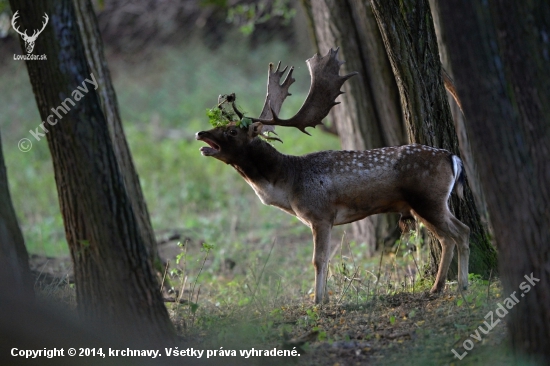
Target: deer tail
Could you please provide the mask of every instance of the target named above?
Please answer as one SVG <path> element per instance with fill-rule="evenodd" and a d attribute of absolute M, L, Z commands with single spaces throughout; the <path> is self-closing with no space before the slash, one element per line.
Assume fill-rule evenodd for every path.
<path fill-rule="evenodd" d="M 463 161 L 456 155 L 451 156 L 454 178 L 454 190 L 458 195 L 460 199 L 463 199 L 464 197 L 463 193 L 465 180 Z"/>

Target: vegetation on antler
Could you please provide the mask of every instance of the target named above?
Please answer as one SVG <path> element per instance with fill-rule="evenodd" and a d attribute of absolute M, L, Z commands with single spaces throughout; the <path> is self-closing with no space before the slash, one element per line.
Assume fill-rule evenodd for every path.
<path fill-rule="evenodd" d="M 219 127 L 224 126 L 230 123 L 230 119 L 229 121 L 222 113 L 222 110 L 216 106 L 216 107 L 209 109 L 207 109 L 206 113 L 209 119 L 209 123 L 214 127 Z"/>
<path fill-rule="evenodd" d="M 245 116 L 244 113 L 239 110 L 235 102 L 237 96 L 233 93 L 226 95 L 220 95 L 218 98 L 218 104 L 214 107 L 210 109 L 207 109 L 207 114 L 210 123 L 214 128 L 221 127 L 225 127 L 231 124 L 244 129 L 248 129 L 253 122 L 251 118 Z M 274 140 L 281 142 L 283 141 L 277 137 L 269 136 L 270 133 L 277 135 L 272 129 L 263 129 L 259 136 L 269 141 Z M 287 84 L 289 85 L 295 80 L 293 79 Z M 286 68 L 279 73 L 281 74 L 285 72 Z M 285 83 L 289 80 L 287 74 L 287 79 L 285 79 Z M 270 64 L 270 71 L 272 68 L 272 64 Z M 278 65 L 276 72 L 278 72 L 279 67 Z"/>
<path fill-rule="evenodd" d="M 236 97 L 234 93 L 226 95 L 220 95 L 218 98 L 218 104 L 214 107 L 210 109 L 207 109 L 207 114 L 210 124 L 214 127 L 221 127 L 229 125 L 231 123 L 235 123 L 238 127 L 247 128 L 252 122 L 252 120 L 244 115 L 238 108 L 235 103 Z M 231 106 L 231 109 L 228 107 Z"/>

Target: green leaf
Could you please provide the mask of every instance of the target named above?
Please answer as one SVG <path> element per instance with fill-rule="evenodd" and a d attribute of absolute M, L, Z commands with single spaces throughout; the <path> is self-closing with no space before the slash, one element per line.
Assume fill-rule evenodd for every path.
<path fill-rule="evenodd" d="M 246 305 L 250 303 L 250 298 L 248 297 L 244 297 L 242 298 L 238 301 L 238 305 L 241 306 L 242 306 Z"/>
<path fill-rule="evenodd" d="M 211 109 L 207 109 L 206 113 L 209 119 L 210 124 L 214 127 L 220 127 L 225 126 L 231 122 L 226 116 L 224 116 L 222 109 L 218 108 L 219 107 L 215 107 Z"/>
<path fill-rule="evenodd" d="M 396 317 L 392 315 L 391 317 L 390 315 L 390 324 L 392 324 L 392 326 L 395 322 L 396 321 Z"/>
<path fill-rule="evenodd" d="M 199 307 L 199 304 L 195 303 L 190 303 L 190 309 L 192 313 L 195 313 Z"/>
<path fill-rule="evenodd" d="M 248 36 L 253 33 L 254 29 L 254 23 L 247 23 L 239 28 L 239 29 L 243 35 Z"/>
<path fill-rule="evenodd" d="M 239 122 L 241 123 L 239 124 L 241 128 L 247 128 L 253 123 L 252 119 L 243 116 L 243 117 Z"/>
<path fill-rule="evenodd" d="M 205 251 L 209 252 L 210 250 L 214 249 L 214 245 L 206 244 L 208 243 L 204 243 L 203 242 L 201 251 Z"/>

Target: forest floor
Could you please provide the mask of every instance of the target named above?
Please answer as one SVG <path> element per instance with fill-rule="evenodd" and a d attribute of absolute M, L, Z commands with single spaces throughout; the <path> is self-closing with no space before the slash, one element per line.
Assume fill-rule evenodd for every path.
<path fill-rule="evenodd" d="M 278 260 L 275 252 L 256 268 L 248 268 L 254 273 L 252 277 L 240 277 L 235 273 L 242 270 L 237 263 L 230 263 L 215 273 L 216 285 L 202 281 L 200 272 L 195 278 L 173 276 L 172 285 L 181 280 L 184 289 L 180 304 L 166 302 L 167 306 L 182 340 L 182 347 L 209 350 L 236 350 L 236 357 L 204 356 L 199 364 L 250 365 L 292 364 L 303 365 L 459 365 L 517 365 L 507 346 L 506 319 L 493 314 L 495 326 L 485 334 L 477 328 L 488 329 L 483 323 L 490 312 L 494 312 L 504 297 L 498 279 L 485 280 L 470 275 L 470 288 L 462 294 L 456 292 L 456 283 L 450 282 L 443 293 L 436 295 L 429 294 L 430 280 L 420 280 L 415 283 L 397 277 L 390 263 L 398 264 L 391 253 L 371 259 L 381 273 L 376 274 L 380 281 L 369 282 L 367 271 L 357 270 L 362 265 L 342 265 L 351 253 L 344 251 L 342 259 L 335 255 L 329 281 L 330 303 L 314 306 L 311 291 L 291 291 L 285 288 L 274 290 L 278 285 L 263 278 L 271 271 L 267 263 Z M 47 258 L 34 255 L 30 260 L 43 295 L 56 297 L 73 308 L 75 304 L 70 258 Z M 295 349 L 299 357 L 239 357 L 239 351 L 252 350 Z M 172 260 L 182 252 L 176 241 L 169 241 L 161 245 L 164 260 Z M 203 249 L 198 271 L 205 272 L 215 263 L 207 257 L 214 255 Z M 166 299 L 179 295 L 164 290 Z"/>

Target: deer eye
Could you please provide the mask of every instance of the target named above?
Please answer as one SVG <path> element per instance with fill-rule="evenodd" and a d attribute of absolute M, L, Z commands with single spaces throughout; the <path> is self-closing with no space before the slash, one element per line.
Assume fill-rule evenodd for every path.
<path fill-rule="evenodd" d="M 229 129 L 229 134 L 232 136 L 236 136 L 238 134 L 237 130 L 233 129 L 231 129 L 230 131 Z"/>

